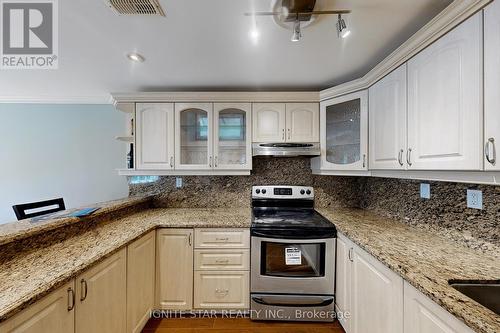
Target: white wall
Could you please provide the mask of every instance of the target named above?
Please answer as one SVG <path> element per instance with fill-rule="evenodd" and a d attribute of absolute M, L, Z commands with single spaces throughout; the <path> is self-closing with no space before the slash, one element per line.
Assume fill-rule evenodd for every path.
<path fill-rule="evenodd" d="M 0 104 L 0 223 L 15 221 L 16 218 L 11 206 L 15 204 L 37 201 L 59 197 L 63 197 L 68 208 L 125 197 L 129 194 L 126 177 L 118 176 L 115 169 L 125 167 L 127 144 L 114 140 L 115 135 L 124 135 L 125 122 L 123 113 L 116 111 L 112 105 L 52 105 L 30 104 Z"/>

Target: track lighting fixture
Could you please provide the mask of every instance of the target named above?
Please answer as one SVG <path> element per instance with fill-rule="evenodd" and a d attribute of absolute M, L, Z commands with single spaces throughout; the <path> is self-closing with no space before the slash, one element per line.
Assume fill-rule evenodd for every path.
<path fill-rule="evenodd" d="M 340 13 L 338 16 L 337 28 L 338 36 L 341 38 L 345 38 L 349 36 L 351 32 L 347 27 L 346 23 L 345 22 Z"/>
<path fill-rule="evenodd" d="M 301 33 L 300 21 L 298 18 L 298 14 L 297 17 L 294 23 L 293 28 L 293 32 L 291 40 L 292 42 L 296 42 L 299 41 L 302 36 Z"/>

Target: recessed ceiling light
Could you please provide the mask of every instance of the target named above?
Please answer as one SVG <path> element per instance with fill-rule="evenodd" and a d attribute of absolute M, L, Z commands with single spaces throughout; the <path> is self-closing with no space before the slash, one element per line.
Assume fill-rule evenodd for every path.
<path fill-rule="evenodd" d="M 144 56 L 141 55 L 141 54 L 133 52 L 134 53 L 129 53 L 126 55 L 129 60 L 136 62 L 144 62 L 145 60 Z"/>

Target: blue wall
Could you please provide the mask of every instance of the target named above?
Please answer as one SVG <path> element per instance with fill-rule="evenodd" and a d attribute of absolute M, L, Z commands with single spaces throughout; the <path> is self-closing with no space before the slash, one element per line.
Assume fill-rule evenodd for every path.
<path fill-rule="evenodd" d="M 38 104 L 0 104 L 0 137 L 0 223 L 10 222 L 16 219 L 11 207 L 14 204 L 41 200 L 58 197 L 63 197 L 68 208 L 125 197 L 129 194 L 125 176 L 118 176 L 115 169 L 125 167 L 127 144 L 114 140 L 115 136 L 125 134 L 125 116 L 110 105 L 60 105 Z"/>

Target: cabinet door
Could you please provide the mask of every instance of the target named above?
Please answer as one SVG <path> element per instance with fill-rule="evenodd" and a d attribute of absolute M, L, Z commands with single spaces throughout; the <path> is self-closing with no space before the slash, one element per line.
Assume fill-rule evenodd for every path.
<path fill-rule="evenodd" d="M 403 331 L 403 279 L 370 255 L 355 245 L 353 253 L 352 280 L 352 309 L 351 328 L 352 332 L 393 333 L 399 333 Z"/>
<path fill-rule="evenodd" d="M 214 103 L 214 167 L 217 169 L 246 169 L 250 170 L 252 168 L 251 133 L 251 103 Z"/>
<path fill-rule="evenodd" d="M 213 167 L 212 140 L 213 123 L 212 116 L 212 103 L 175 103 L 175 121 L 176 127 L 175 150 L 175 168 L 182 170 L 197 170 L 210 169 Z"/>
<path fill-rule="evenodd" d="M 155 231 L 152 231 L 131 244 L 127 248 L 127 332 L 132 333 L 140 332 L 150 317 L 150 310 L 154 308 L 155 294 Z"/>
<path fill-rule="evenodd" d="M 375 84 L 369 90 L 369 149 L 370 169 L 406 169 L 406 164 L 405 155 L 407 143 L 406 138 L 407 94 L 406 75 L 406 64 L 404 64 Z"/>
<path fill-rule="evenodd" d="M 367 160 L 368 116 L 368 91 L 362 91 L 326 101 L 321 103 L 320 121 L 321 131 L 321 153 L 322 169 L 331 170 L 367 170 L 368 166 Z"/>
<path fill-rule="evenodd" d="M 404 282 L 404 333 L 472 333 L 474 332 L 463 323 L 406 282 Z"/>
<path fill-rule="evenodd" d="M 500 1 L 494 1 L 484 9 L 484 79 L 485 83 L 484 92 L 484 128 L 485 162 L 484 160 L 485 170 L 500 170 L 500 163 L 498 160 L 498 149 L 500 142 L 500 55 Z"/>
<path fill-rule="evenodd" d="M 285 142 L 285 121 L 286 113 L 285 104 L 281 103 L 253 103 L 252 109 L 253 115 L 253 142 Z"/>
<path fill-rule="evenodd" d="M 157 232 L 157 253 L 156 258 L 157 262 L 156 285 L 157 304 L 160 309 L 189 310 L 192 308 L 193 291 L 193 231 L 190 229 L 159 229 Z"/>
<path fill-rule="evenodd" d="M 349 254 L 352 250 L 351 243 L 346 238 L 339 234 L 337 240 L 336 267 L 336 283 L 335 294 L 336 310 L 338 314 L 338 319 L 346 332 L 350 333 L 350 316 L 347 316 L 348 312 L 352 316 L 351 303 L 350 299 L 351 295 L 351 263 Z"/>
<path fill-rule="evenodd" d="M 138 103 L 136 106 L 136 147 L 137 169 L 147 169 L 166 170 L 173 169 L 174 165 L 174 108 L 172 103 Z"/>
<path fill-rule="evenodd" d="M 248 309 L 249 305 L 249 297 L 250 293 L 249 286 L 249 271 L 196 271 L 194 285 L 194 307 L 198 309 Z"/>
<path fill-rule="evenodd" d="M 295 143 L 299 142 L 319 142 L 319 103 L 286 103 L 286 141 Z"/>
<path fill-rule="evenodd" d="M 0 324 L 0 332 L 7 333 L 41 333 L 45 332 L 56 333 L 66 333 L 74 331 L 74 317 L 75 313 L 74 306 L 74 279 L 72 281 L 63 286 L 8 320 Z"/>
<path fill-rule="evenodd" d="M 408 151 L 409 169 L 430 170 L 479 170 L 483 168 L 482 147 L 482 129 L 483 125 L 482 106 L 482 13 L 477 13 L 418 54 L 408 62 Z"/>
<path fill-rule="evenodd" d="M 76 280 L 76 303 L 75 321 L 76 333 L 101 332 L 105 333 L 110 332 L 125 332 L 126 328 L 126 252 L 125 248 L 82 274 Z"/>

